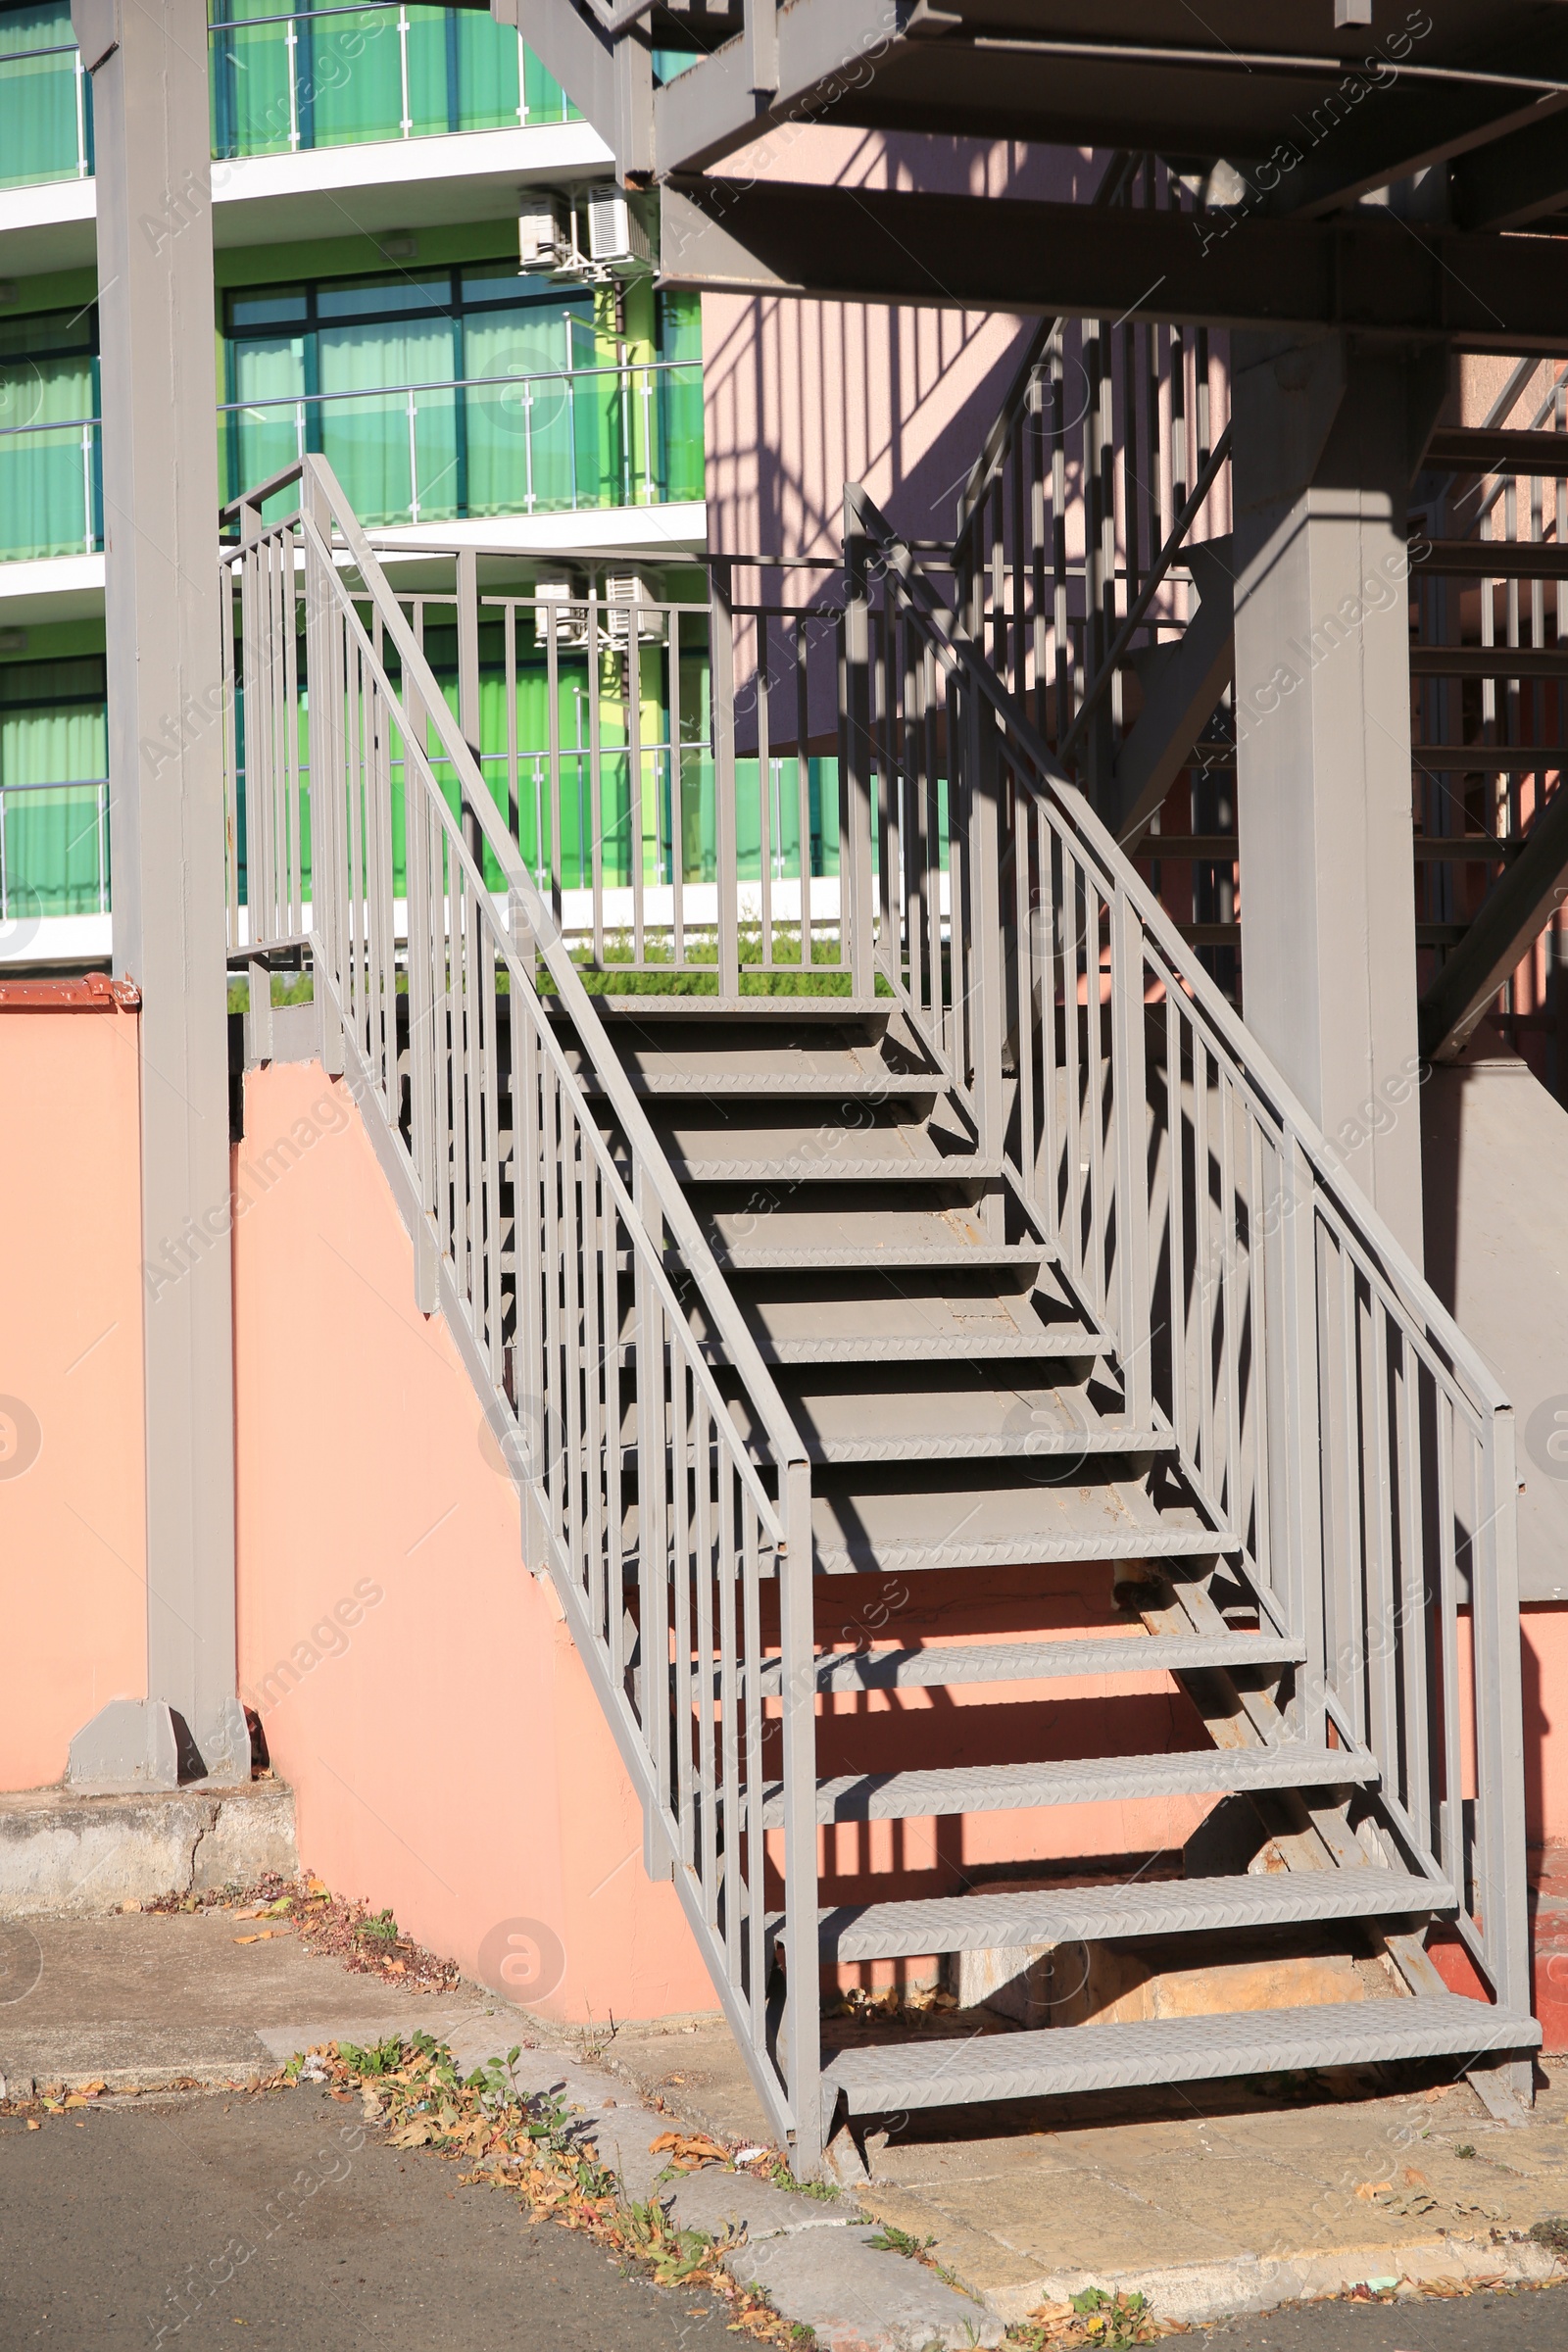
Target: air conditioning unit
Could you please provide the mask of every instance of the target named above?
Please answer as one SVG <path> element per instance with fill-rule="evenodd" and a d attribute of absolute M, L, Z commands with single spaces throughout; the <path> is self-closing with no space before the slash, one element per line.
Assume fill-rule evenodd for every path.
<path fill-rule="evenodd" d="M 519 262 L 523 272 L 555 270 L 575 266 L 578 261 L 570 206 L 564 199 L 553 193 L 525 189 L 519 203 Z"/>
<path fill-rule="evenodd" d="M 589 260 L 598 266 L 652 263 L 652 244 L 642 218 L 622 191 L 609 186 L 591 190 L 586 203 Z"/>
<path fill-rule="evenodd" d="M 534 634 L 536 647 L 545 648 L 551 639 L 553 607 L 554 636 L 558 649 L 582 647 L 586 642 L 586 621 L 579 598 L 573 607 L 574 593 L 570 582 L 562 580 L 539 580 L 534 589 Z"/>

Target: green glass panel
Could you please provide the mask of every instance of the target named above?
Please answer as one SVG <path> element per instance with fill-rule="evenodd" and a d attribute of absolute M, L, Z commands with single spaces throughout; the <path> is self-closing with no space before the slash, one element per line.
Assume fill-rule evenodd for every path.
<path fill-rule="evenodd" d="M 560 122 L 581 119 L 577 109 L 529 49 L 523 52 L 523 118 L 526 122 Z"/>
<path fill-rule="evenodd" d="M 16 349 L 0 353 L 0 423 L 9 429 L 0 432 L 0 558 L 20 560 L 86 552 L 97 541 L 95 432 L 88 423 L 95 408 L 91 361 L 87 356 L 35 360 Z M 31 325 L 35 340 L 47 338 L 57 315 L 15 323 L 17 331 Z M 14 345 L 30 339 L 18 331 L 5 338 Z"/>
<path fill-rule="evenodd" d="M 323 14 L 298 20 L 301 29 L 296 55 L 297 102 L 302 146 L 323 147 L 398 138 L 404 135 L 404 71 L 398 8 L 377 6 L 342 16 Z"/>
<path fill-rule="evenodd" d="M 83 160 L 78 126 L 76 55 L 68 0 L 41 0 L 41 4 L 0 10 L 0 186 L 19 186 L 77 176 Z"/>
<path fill-rule="evenodd" d="M 5 916 L 8 920 L 100 911 L 107 903 L 107 815 L 104 803 L 107 757 L 104 664 L 101 656 L 66 661 L 16 662 L 0 665 L 0 822 L 4 829 Z"/>
<path fill-rule="evenodd" d="M 248 23 L 249 18 L 277 19 L 281 12 L 277 0 L 220 0 L 210 34 L 212 135 L 214 157 L 227 158 L 288 152 L 295 143 L 296 121 L 291 89 L 292 71 L 287 23 Z"/>

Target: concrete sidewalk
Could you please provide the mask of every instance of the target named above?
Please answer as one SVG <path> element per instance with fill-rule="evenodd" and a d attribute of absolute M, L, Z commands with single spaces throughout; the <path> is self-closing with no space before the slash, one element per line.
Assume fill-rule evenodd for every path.
<path fill-rule="evenodd" d="M 367 2042 L 419 2029 L 449 2041 L 465 2069 L 520 2042 L 519 2078 L 529 2089 L 563 2085 L 635 2198 L 672 2196 L 677 2223 L 716 2230 L 731 2219 L 747 2223 L 750 2270 L 790 2316 L 811 2321 L 825 2346 L 997 2343 L 1006 2325 L 1090 2284 L 1144 2293 L 1158 2315 L 1192 2323 L 1381 2281 L 1529 2281 L 1568 2275 L 1529 2228 L 1568 2213 L 1568 2069 L 1555 2066 L 1528 2124 L 1497 2126 L 1466 2083 L 1331 2101 L 1311 2081 L 1157 2092 L 1136 2105 L 1071 2101 L 1006 2118 L 969 2109 L 869 2143 L 870 2178 L 835 2203 L 785 2193 L 741 2174 L 712 2170 L 670 2180 L 648 2143 L 664 2129 L 705 2129 L 737 2147 L 772 2137 L 723 2022 L 709 2018 L 563 2035 L 468 1985 L 423 1998 L 307 1952 L 286 1927 L 261 1922 L 215 1910 L 32 1921 L 10 1928 L 12 1964 L 36 1939 L 36 1981 L 13 1965 L 0 2005 L 0 2066 L 13 2097 L 39 2083 L 102 2082 L 123 2091 L 173 2083 L 231 2083 L 270 2075 L 291 2053 L 334 2039 Z M 869 2247 L 870 2223 L 888 2222 L 920 2240 L 977 2298 L 957 2295 L 928 2268 Z"/>

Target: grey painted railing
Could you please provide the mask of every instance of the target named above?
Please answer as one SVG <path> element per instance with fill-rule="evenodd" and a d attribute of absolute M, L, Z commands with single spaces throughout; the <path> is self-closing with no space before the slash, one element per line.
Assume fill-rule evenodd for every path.
<path fill-rule="evenodd" d="M 297 944 L 309 952 L 325 1067 L 350 1081 L 413 1239 L 419 1305 L 446 1316 L 522 1496 L 526 1564 L 550 1575 L 646 1816 L 649 1867 L 670 1874 L 760 2093 L 804 2172 L 817 2161 L 819 2057 L 810 1484 L 805 1449 L 728 1292 L 542 897 L 511 839 L 403 612 L 323 461 L 312 457 L 233 509 L 241 543 L 221 558 L 230 592 L 228 818 L 232 845 L 246 832 L 249 898 L 244 923 L 231 883 L 230 949 L 267 999 L 266 954 Z M 607 1115 L 597 1118 L 557 1034 L 557 1010 L 568 1015 Z M 743 1441 L 715 1380 L 713 1358 L 738 1374 L 754 1442 Z M 264 527 L 261 500 L 298 480 L 299 509 Z M 506 886 L 493 896 L 465 835 L 474 826 Z M 461 818 L 439 787 L 435 760 L 461 784 Z M 782 1804 L 783 1831 L 763 1838 L 763 1797 Z M 673 1253 L 692 1286 L 683 1306 L 666 1270 Z M 769 2001 L 781 1942 L 787 1996 Z M 244 807 L 232 752 L 243 724 Z"/>
<path fill-rule="evenodd" d="M 858 489 L 847 492 L 848 605 L 860 788 L 877 806 L 880 881 L 875 969 L 930 1042 L 969 1107 L 982 1152 L 1003 1153 L 1078 1290 L 1114 1339 L 1130 1429 L 1168 1425 L 1187 1480 L 1241 1563 L 1266 1622 L 1306 1643 L 1291 1736 L 1371 1750 L 1380 1764 L 1379 1816 L 1395 1859 L 1461 1889 L 1459 1935 L 1498 2000 L 1529 2010 L 1513 1414 L 1494 1378 L 1402 1252 L 1002 680 L 959 627 L 912 552 Z M 1388 1117 L 1417 1116 L 1418 1071 L 1406 1073 Z"/>

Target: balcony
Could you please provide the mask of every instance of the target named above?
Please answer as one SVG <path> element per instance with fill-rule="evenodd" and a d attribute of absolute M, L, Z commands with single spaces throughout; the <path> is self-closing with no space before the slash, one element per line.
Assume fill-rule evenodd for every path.
<path fill-rule="evenodd" d="M 699 362 L 659 362 L 233 404 L 225 409 L 224 496 L 234 498 L 247 482 L 263 480 L 313 449 L 327 457 L 361 518 L 370 527 L 646 507 L 704 498 L 703 371 Z"/>
<path fill-rule="evenodd" d="M 213 156 L 232 160 L 473 131 L 579 122 L 578 112 L 511 29 L 476 12 L 369 0 L 368 5 L 278 14 L 263 1 L 252 11 L 246 0 L 219 0 L 223 14 L 210 28 Z M 0 189 L 91 177 L 93 168 L 91 92 L 73 38 L 68 0 L 38 0 L 35 5 L 0 10 Z"/>

